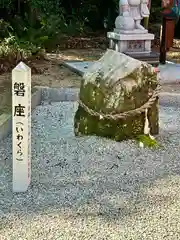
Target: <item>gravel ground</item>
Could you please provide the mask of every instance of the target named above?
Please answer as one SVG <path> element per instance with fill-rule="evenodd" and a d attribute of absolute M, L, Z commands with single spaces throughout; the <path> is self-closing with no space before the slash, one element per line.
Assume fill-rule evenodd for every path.
<path fill-rule="evenodd" d="M 160 122 L 161 132 L 158 139 L 164 148 L 157 150 L 141 149 L 132 141 L 117 143 L 109 140 L 92 137 L 75 138 L 73 134 L 73 116 L 78 104 L 74 102 L 63 102 L 50 105 L 38 106 L 33 113 L 32 146 L 32 181 L 31 186 L 27 193 L 12 194 L 11 178 L 12 174 L 11 151 L 11 137 L 0 143 L 0 239 L 11 240 L 50 240 L 97 240 L 143 240 L 180 239 L 180 179 L 179 175 L 180 159 L 179 143 L 180 135 L 180 110 L 172 107 L 160 107 Z"/>

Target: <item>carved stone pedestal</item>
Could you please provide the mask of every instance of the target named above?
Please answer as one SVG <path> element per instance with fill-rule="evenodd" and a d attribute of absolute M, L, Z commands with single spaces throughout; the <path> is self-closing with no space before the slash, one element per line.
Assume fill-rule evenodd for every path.
<path fill-rule="evenodd" d="M 132 31 L 119 31 L 118 29 L 114 29 L 114 32 L 109 32 L 108 31 L 107 36 L 109 40 L 109 49 L 112 49 L 119 52 L 123 53 L 141 61 L 144 61 L 149 63 L 155 65 L 159 63 L 159 54 L 151 51 L 151 43 L 153 39 L 154 41 L 154 34 L 151 34 L 146 31 L 147 32 L 143 32 L 140 30 L 136 29 Z"/>
<path fill-rule="evenodd" d="M 115 32 L 109 32 L 108 31 L 107 36 L 109 39 L 109 48 L 117 51 L 122 53 L 129 54 L 133 53 L 140 54 L 146 54 L 151 53 L 151 41 L 154 40 L 154 34 L 146 33 L 128 34 L 122 33 L 118 33 L 114 31 Z"/>

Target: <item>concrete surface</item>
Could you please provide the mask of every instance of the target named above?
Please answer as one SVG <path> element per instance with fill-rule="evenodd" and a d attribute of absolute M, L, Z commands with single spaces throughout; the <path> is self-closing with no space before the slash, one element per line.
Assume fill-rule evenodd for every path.
<path fill-rule="evenodd" d="M 172 62 L 168 62 L 164 65 L 159 65 L 158 67 L 160 71 L 159 78 L 160 78 L 160 82 L 161 84 L 165 84 L 180 83 L 180 64 L 170 63 Z M 88 69 L 91 65 L 95 63 L 95 62 L 88 61 L 90 62 L 76 61 L 67 61 L 62 64 L 67 67 L 71 70 L 82 76 Z"/>

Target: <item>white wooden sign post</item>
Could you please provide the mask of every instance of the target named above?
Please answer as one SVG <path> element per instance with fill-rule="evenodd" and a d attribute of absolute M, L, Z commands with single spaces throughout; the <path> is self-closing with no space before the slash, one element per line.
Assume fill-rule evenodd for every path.
<path fill-rule="evenodd" d="M 25 192 L 30 184 L 31 176 L 31 69 L 27 65 L 21 62 L 12 70 L 12 131 L 13 161 L 13 192 Z"/>

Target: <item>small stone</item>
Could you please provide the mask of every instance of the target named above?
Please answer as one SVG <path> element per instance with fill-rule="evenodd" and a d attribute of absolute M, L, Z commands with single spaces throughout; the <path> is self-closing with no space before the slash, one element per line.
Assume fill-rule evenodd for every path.
<path fill-rule="evenodd" d="M 139 147 L 144 148 L 144 144 L 141 142 L 139 142 Z"/>

